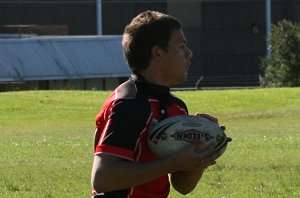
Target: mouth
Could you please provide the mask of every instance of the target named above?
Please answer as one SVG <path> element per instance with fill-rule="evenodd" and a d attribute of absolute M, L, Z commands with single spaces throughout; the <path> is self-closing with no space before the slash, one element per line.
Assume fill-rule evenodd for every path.
<path fill-rule="evenodd" d="M 185 73 L 186 76 L 188 76 L 190 68 L 188 67 L 187 66 Z"/>
<path fill-rule="evenodd" d="M 186 68 L 187 73 L 189 71 L 191 66 L 191 62 L 188 62 Z"/>

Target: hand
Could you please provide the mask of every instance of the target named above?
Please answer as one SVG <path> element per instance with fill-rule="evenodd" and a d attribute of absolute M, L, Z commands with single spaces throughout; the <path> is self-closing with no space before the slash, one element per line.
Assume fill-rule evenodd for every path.
<path fill-rule="evenodd" d="M 226 128 L 225 126 L 221 125 L 220 127 L 223 131 L 226 137 L 226 141 L 224 147 L 221 148 L 215 151 L 212 155 L 214 159 L 215 160 L 219 158 L 225 151 L 227 147 L 227 143 L 232 141 L 232 138 L 228 137 L 225 132 Z M 199 113 L 196 113 L 196 117 L 197 116 L 203 117 L 218 124 L 218 119 L 213 116 L 209 115 L 210 114 L 205 114 L 201 113 L 197 112 Z"/>
<path fill-rule="evenodd" d="M 203 117 L 210 120 L 211 121 L 215 122 L 215 123 L 219 124 L 218 121 L 219 120 L 215 117 L 208 114 L 199 113 L 199 112 L 194 115 L 198 116 Z M 220 126 L 220 127 L 223 131 L 225 135 L 226 135 L 225 133 L 226 127 L 223 125 Z M 232 141 L 232 137 L 231 139 L 230 137 L 226 136 L 227 138 L 226 140 L 227 142 L 231 142 Z"/>
<path fill-rule="evenodd" d="M 189 144 L 174 154 L 170 156 L 170 157 L 174 164 L 176 164 L 176 170 L 174 171 L 189 171 L 193 170 L 204 169 L 211 165 L 215 164 L 215 158 L 214 150 L 217 144 L 216 142 L 213 143 L 209 145 L 204 148 L 202 147 L 205 147 L 205 144 L 201 142 L 197 143 Z"/>
<path fill-rule="evenodd" d="M 228 136 L 227 136 L 225 132 L 226 128 L 224 125 L 221 125 L 220 127 L 223 131 L 226 136 L 226 141 L 227 143 L 232 141 L 232 138 Z"/>
<path fill-rule="evenodd" d="M 205 118 L 216 123 L 218 123 L 218 119 L 213 116 L 212 116 L 208 114 L 200 113 L 198 112 L 194 115 L 199 116 Z"/>

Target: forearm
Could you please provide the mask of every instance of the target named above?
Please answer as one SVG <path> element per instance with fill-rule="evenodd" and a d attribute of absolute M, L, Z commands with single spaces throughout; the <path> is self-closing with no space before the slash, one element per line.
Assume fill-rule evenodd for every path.
<path fill-rule="evenodd" d="M 201 178 L 203 174 L 204 170 L 202 169 L 198 169 L 200 170 L 190 171 L 179 171 L 174 173 L 170 175 L 171 182 L 174 189 L 182 194 L 187 194 L 191 192 L 196 186 L 198 182 Z"/>
<path fill-rule="evenodd" d="M 145 163 L 140 163 L 128 161 L 111 155 L 104 154 L 96 155 L 94 161 L 92 172 L 92 184 L 94 189 L 98 192 L 106 192 L 124 189 L 143 184 L 168 174 L 177 172 L 171 180 L 176 190 L 182 193 L 191 191 L 196 185 L 202 174 L 203 170 L 199 169 L 201 167 L 206 167 L 214 163 L 211 159 L 207 158 L 213 151 L 215 145 L 212 145 L 203 152 L 194 152 L 202 145 L 194 144 L 190 144 L 167 158 Z"/>
<path fill-rule="evenodd" d="M 107 164 L 102 164 L 100 168 L 94 169 L 93 167 L 92 178 L 92 183 L 95 190 L 99 192 L 105 192 L 123 189 L 142 184 L 158 178 L 162 176 L 167 175 L 174 165 L 170 160 L 166 159 L 164 160 L 154 161 L 147 163 L 139 163 L 123 160 L 116 160 L 115 162 Z M 94 164 L 98 163 L 96 157 Z"/>

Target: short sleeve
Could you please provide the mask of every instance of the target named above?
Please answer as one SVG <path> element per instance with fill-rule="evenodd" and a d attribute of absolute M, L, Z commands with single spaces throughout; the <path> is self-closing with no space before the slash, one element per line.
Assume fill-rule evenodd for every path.
<path fill-rule="evenodd" d="M 105 126 L 101 127 L 103 131 L 99 131 L 100 137 L 98 144 L 96 145 L 96 149 L 95 153 L 108 153 L 129 159 L 133 159 L 133 152 L 135 148 L 137 140 L 139 139 L 141 132 L 145 129 L 150 116 L 151 116 L 151 112 L 149 104 L 145 101 L 138 100 L 134 99 L 121 99 L 114 102 L 111 107 L 108 115 L 105 121 Z"/>

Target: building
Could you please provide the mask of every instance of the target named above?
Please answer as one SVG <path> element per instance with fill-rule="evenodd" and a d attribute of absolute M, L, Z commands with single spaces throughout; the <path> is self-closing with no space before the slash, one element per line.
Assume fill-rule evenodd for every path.
<path fill-rule="evenodd" d="M 29 38 L 20 38 L 0 39 L 0 91 L 32 89 L 92 89 L 97 90 L 101 89 L 105 90 L 114 88 L 121 82 L 122 78 L 130 75 L 130 71 L 122 55 L 121 40 L 121 36 L 70 36 L 50 37 L 44 36 L 42 37 L 34 36 Z"/>
<path fill-rule="evenodd" d="M 170 14 L 177 18 L 182 22 L 185 33 L 189 41 L 189 47 L 192 49 L 194 56 L 188 81 L 180 86 L 187 87 L 211 87 L 220 86 L 224 87 L 233 86 L 259 86 L 260 58 L 265 56 L 266 52 L 266 33 L 265 0 L 171 0 L 141 0 L 137 1 L 131 0 L 102 0 L 102 31 L 104 35 L 120 35 L 128 22 L 139 13 L 146 10 L 156 10 Z M 69 35 L 93 35 L 97 34 L 97 8 L 95 0 L 62 0 L 52 1 L 46 0 L 18 1 L 8 2 L 4 3 L 0 0 L 0 25 L 30 24 L 47 25 L 56 25 L 67 26 Z M 272 12 L 272 23 L 285 19 L 292 21 L 300 21 L 300 1 L 294 0 L 272 0 L 271 8 Z"/>

